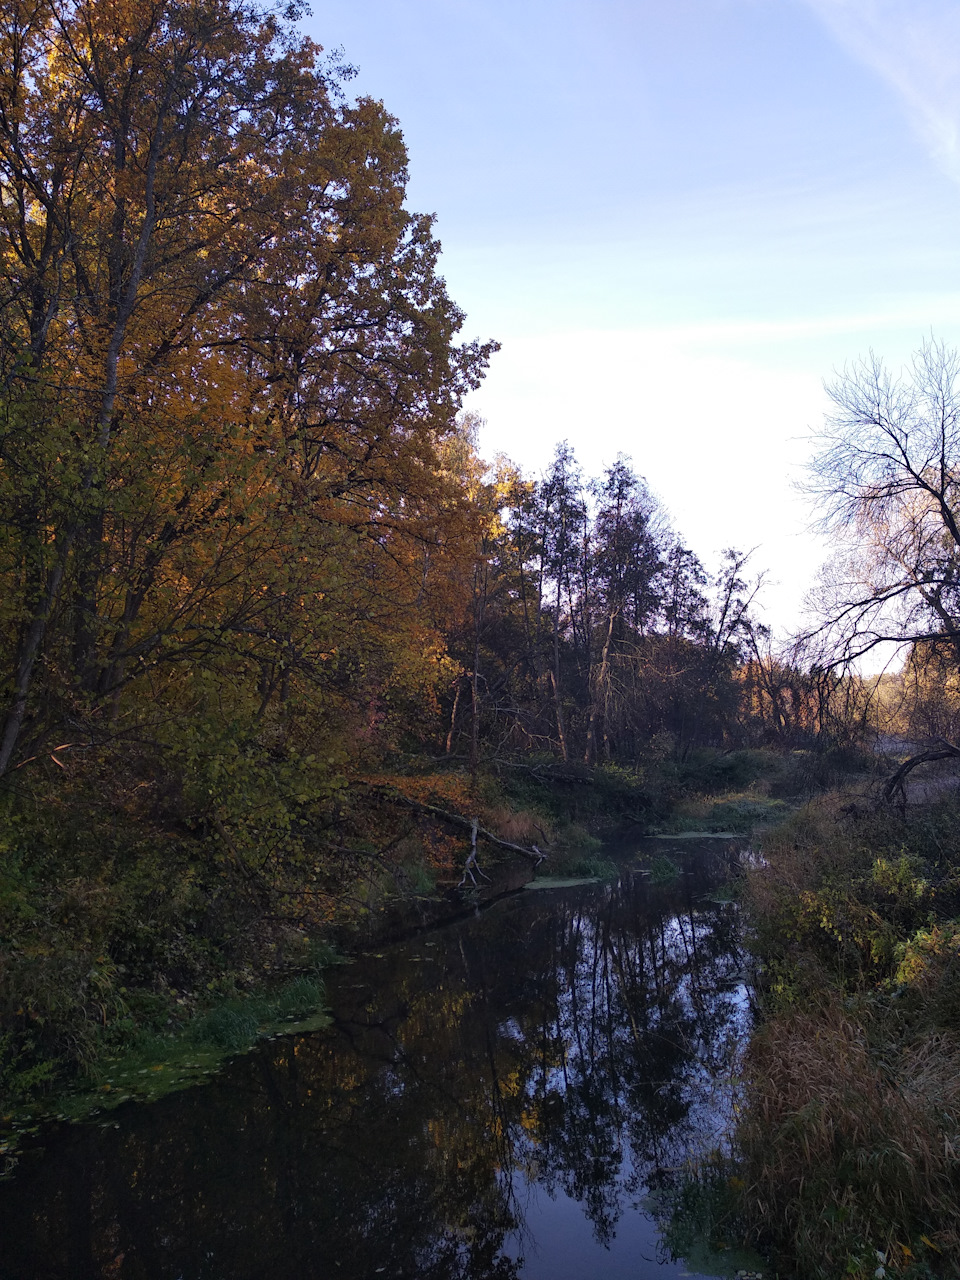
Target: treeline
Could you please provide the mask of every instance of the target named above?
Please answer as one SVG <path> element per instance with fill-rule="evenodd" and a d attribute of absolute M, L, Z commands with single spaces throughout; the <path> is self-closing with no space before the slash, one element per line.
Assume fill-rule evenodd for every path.
<path fill-rule="evenodd" d="M 463 318 L 443 287 L 430 220 L 405 211 L 406 155 L 398 126 L 376 101 L 347 102 L 341 87 L 350 70 L 328 62 L 278 14 L 217 3 L 96 5 L 56 0 L 8 6 L 0 53 L 11 72 L 0 85 L 0 632 L 3 641 L 1 775 L 41 755 L 59 766 L 107 742 L 152 743 L 177 756 L 212 757 L 245 741 L 313 760 L 333 780 L 350 764 L 400 747 L 465 752 L 475 764 L 481 749 L 555 752 L 565 760 L 626 762 L 657 736 L 680 745 L 811 738 L 824 731 L 824 693 L 767 652 L 740 557 L 731 551 L 715 581 L 670 530 L 665 514 L 624 458 L 586 485 L 566 445 L 537 484 L 505 465 L 490 479 L 477 459 L 469 421 L 457 417 L 462 395 L 477 384 L 495 344 L 455 340 Z"/>
<path fill-rule="evenodd" d="M 476 760 L 482 752 L 549 752 L 566 762 L 631 764 L 650 749 L 682 754 L 697 746 L 737 747 L 761 745 L 792 747 L 844 744 L 864 730 L 869 697 L 861 683 L 810 662 L 802 651 L 776 652 L 757 610 L 763 575 L 750 577 L 747 555 L 728 549 L 715 576 L 707 573 L 697 555 L 678 538 L 664 509 L 622 454 L 597 478 L 585 481 L 569 444 L 563 442 L 540 480 L 525 479 L 502 458 L 478 491 L 488 515 L 474 558 L 468 610 L 447 636 L 448 650 L 460 667 L 447 697 L 445 751 Z M 459 426 L 468 452 L 478 423 L 468 415 Z"/>

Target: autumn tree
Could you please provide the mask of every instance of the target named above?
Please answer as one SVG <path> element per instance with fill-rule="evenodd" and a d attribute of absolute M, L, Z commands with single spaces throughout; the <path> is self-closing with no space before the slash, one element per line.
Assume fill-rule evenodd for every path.
<path fill-rule="evenodd" d="M 424 602 L 424 545 L 453 546 L 465 500 L 436 455 L 466 389 L 475 385 L 491 347 L 454 342 L 463 317 L 444 291 L 430 221 L 403 208 L 407 156 L 395 121 L 374 101 L 346 102 L 339 85 L 346 74 L 294 31 L 294 14 L 211 0 L 28 1 L 5 6 L 0 41 L 0 244 L 2 543 L 7 704 L 0 772 L 14 760 L 28 718 L 33 742 L 67 714 L 91 723 L 122 713 L 127 689 L 163 701 L 199 669 L 225 670 L 260 717 L 299 682 L 324 686 L 361 728 L 381 713 L 357 687 L 429 682 L 443 645 Z"/>

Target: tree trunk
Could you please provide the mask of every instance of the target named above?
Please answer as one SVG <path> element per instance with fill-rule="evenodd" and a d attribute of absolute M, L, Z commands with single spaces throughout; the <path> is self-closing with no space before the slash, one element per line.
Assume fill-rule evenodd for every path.
<path fill-rule="evenodd" d="M 449 730 L 446 737 L 445 746 L 445 754 L 451 755 L 457 714 L 460 700 L 462 679 L 458 677 L 456 685 L 454 700 L 450 718 Z"/>
<path fill-rule="evenodd" d="M 109 448 L 118 388 L 119 361 L 128 326 L 135 309 L 148 251 L 155 227 L 155 184 L 164 124 L 176 86 L 172 78 L 164 101 L 160 105 L 147 160 L 143 222 L 134 253 L 130 271 L 119 299 L 104 364 L 104 380 L 97 421 L 98 428 L 94 456 L 87 465 L 79 487 L 79 510 L 64 532 L 55 563 L 50 571 L 41 601 L 32 618 L 20 651 L 12 697 L 0 743 L 0 777 L 9 768 L 25 717 L 35 664 L 42 645 L 47 625 L 57 602 L 72 549 L 83 524 L 91 518 L 89 495 L 97 492 L 97 482 Z"/>
<path fill-rule="evenodd" d="M 551 670 L 550 675 L 553 689 L 557 728 L 563 762 L 568 763 L 569 759 L 567 742 L 565 732 L 559 688 L 555 672 Z"/>
<path fill-rule="evenodd" d="M 596 729 L 599 716 L 599 709 L 601 693 L 605 693 L 609 661 L 609 654 L 616 614 L 616 610 L 611 610 L 608 617 L 607 631 L 601 657 L 601 661 L 592 699 L 584 759 L 584 763 L 588 765 L 592 763 L 595 757 Z"/>

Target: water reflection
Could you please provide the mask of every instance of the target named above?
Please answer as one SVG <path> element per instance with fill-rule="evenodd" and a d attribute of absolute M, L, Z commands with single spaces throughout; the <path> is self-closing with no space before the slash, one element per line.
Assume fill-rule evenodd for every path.
<path fill-rule="evenodd" d="M 111 1114 L 111 1128 L 66 1130 L 52 1141 L 45 1157 L 0 1191 L 0 1277 L 277 1278 L 422 1277 L 426 1280 L 686 1274 L 657 1254 L 656 1230 L 638 1210 L 659 1170 L 674 1168 L 721 1123 L 731 1048 L 744 1023 L 734 909 L 702 898 L 712 880 L 701 850 L 694 871 L 660 891 L 627 869 L 618 883 L 520 894 L 474 919 L 342 969 L 332 992 L 337 1022 L 328 1032 L 278 1041 L 235 1063 L 217 1083 L 146 1107 L 130 1106 Z"/>

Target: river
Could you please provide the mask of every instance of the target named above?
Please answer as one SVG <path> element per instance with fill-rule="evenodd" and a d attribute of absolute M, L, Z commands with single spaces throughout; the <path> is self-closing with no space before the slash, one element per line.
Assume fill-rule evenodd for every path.
<path fill-rule="evenodd" d="M 637 843 L 619 853 L 620 876 L 610 881 L 516 892 L 476 915 L 330 970 L 327 993 L 335 1021 L 325 1031 L 281 1037 L 229 1062 L 213 1082 L 145 1105 L 128 1103 L 95 1122 L 52 1129 L 0 1193 L 2 1280 L 78 1280 L 105 1276 L 133 1280 L 398 1280 L 619 1280 L 733 1273 L 731 1263 L 705 1261 L 693 1246 L 677 1257 L 662 1232 L 686 1162 L 720 1142 L 729 1119 L 732 1074 L 749 1022 L 737 907 L 714 896 L 737 857 L 728 841 Z M 643 868 L 658 851 L 683 869 L 670 883 L 655 885 Z"/>

